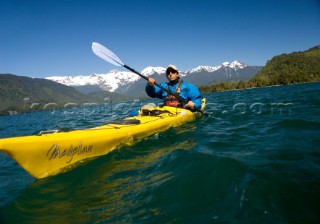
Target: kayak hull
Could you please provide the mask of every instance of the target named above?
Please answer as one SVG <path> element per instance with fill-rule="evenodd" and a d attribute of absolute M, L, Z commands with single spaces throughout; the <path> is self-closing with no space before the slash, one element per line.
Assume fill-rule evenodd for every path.
<path fill-rule="evenodd" d="M 112 123 L 89 129 L 66 132 L 46 133 L 35 136 L 28 136 L 0 139 L 0 151 L 8 155 L 13 159 L 24 169 L 35 178 L 39 179 L 65 172 L 75 167 L 80 163 L 88 159 L 107 154 L 108 153 L 124 144 L 128 144 L 132 143 L 136 140 L 146 137 L 165 130 L 171 127 L 175 127 L 194 120 L 202 114 L 198 112 L 192 112 L 186 109 L 169 107 L 155 108 L 163 113 L 156 116 L 146 116 L 140 115 L 128 118 L 121 123 Z"/>

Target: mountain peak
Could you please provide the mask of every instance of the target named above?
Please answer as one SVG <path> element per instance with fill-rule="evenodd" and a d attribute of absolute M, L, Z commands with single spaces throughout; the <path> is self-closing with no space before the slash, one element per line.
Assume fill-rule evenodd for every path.
<path fill-rule="evenodd" d="M 232 62 L 225 62 L 218 66 L 199 66 L 187 72 L 188 73 L 192 73 L 207 72 L 211 73 L 216 71 L 223 67 L 228 67 L 236 70 L 238 69 L 242 69 L 246 67 L 247 67 L 247 65 L 243 63 L 241 63 L 236 60 Z"/>
<path fill-rule="evenodd" d="M 208 72 L 213 72 L 221 68 L 221 66 L 214 66 L 216 67 L 210 66 L 197 66 L 199 67 L 190 70 L 189 73 L 193 73 L 205 71 Z"/>
<path fill-rule="evenodd" d="M 231 62 L 226 62 L 222 63 L 222 66 L 227 67 L 229 67 L 235 69 L 242 69 L 246 67 L 247 67 L 247 65 L 243 63 L 241 63 L 236 60 L 234 61 L 230 63 Z"/>
<path fill-rule="evenodd" d="M 165 70 L 167 70 L 163 67 L 158 66 L 156 67 L 152 67 L 150 66 L 146 68 L 141 71 L 141 74 L 147 76 L 149 76 L 155 74 L 160 74 L 158 75 L 165 73 Z"/>

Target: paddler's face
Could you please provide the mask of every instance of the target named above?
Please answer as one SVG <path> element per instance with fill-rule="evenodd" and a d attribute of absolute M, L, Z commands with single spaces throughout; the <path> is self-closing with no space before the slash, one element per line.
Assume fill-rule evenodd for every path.
<path fill-rule="evenodd" d="M 174 81 L 178 79 L 179 77 L 179 73 L 176 71 L 172 69 L 170 69 L 166 71 L 166 75 L 168 80 L 170 81 Z"/>

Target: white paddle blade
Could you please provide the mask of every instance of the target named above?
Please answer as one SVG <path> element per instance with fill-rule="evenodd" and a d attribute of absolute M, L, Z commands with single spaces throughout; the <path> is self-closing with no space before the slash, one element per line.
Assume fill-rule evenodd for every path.
<path fill-rule="evenodd" d="M 92 45 L 92 49 L 95 54 L 102 59 L 116 66 L 123 66 L 124 64 L 114 53 L 102 45 L 96 42 L 93 42 Z"/>

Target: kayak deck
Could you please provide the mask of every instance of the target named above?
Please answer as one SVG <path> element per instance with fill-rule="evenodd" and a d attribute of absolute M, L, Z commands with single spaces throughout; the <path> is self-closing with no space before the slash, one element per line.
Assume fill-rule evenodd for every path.
<path fill-rule="evenodd" d="M 155 108 L 160 114 L 150 116 L 138 115 L 119 121 L 112 122 L 104 125 L 93 128 L 81 130 L 77 130 L 66 132 L 59 132 L 49 133 L 43 132 L 38 135 L 32 136 L 28 136 L 0 139 L 0 151 L 8 155 L 18 163 L 23 168 L 35 178 L 43 178 L 65 172 L 75 167 L 78 163 L 90 158 L 104 155 L 126 143 L 134 141 L 154 134 L 165 130 L 171 127 L 175 127 L 194 120 L 202 114 L 198 112 L 192 112 L 188 110 L 180 108 L 176 108 L 164 106 Z"/>

